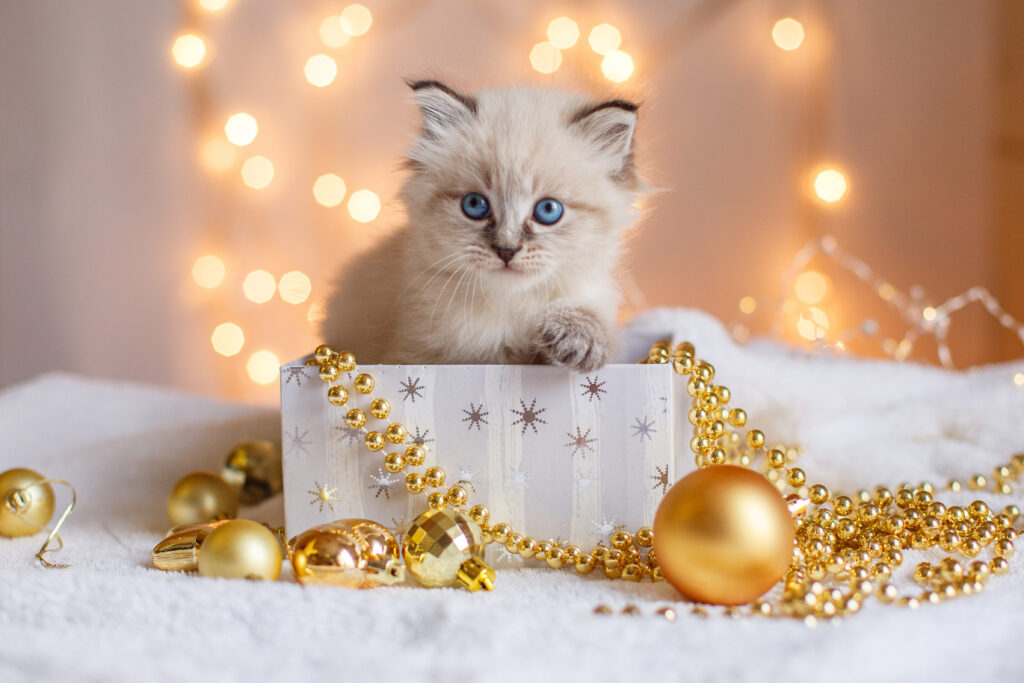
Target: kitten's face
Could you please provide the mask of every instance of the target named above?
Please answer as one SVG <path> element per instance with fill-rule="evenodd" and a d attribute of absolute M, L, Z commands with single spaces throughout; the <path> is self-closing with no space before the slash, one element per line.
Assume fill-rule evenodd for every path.
<path fill-rule="evenodd" d="M 478 282 L 512 288 L 586 274 L 595 266 L 608 269 L 618 254 L 622 230 L 635 219 L 633 207 L 637 183 L 632 165 L 632 134 L 636 119 L 635 106 L 621 100 L 597 106 L 567 93 L 526 89 L 488 91 L 470 99 L 436 83 L 413 85 L 423 114 L 423 133 L 409 156 L 414 174 L 402 191 L 424 267 L 469 274 Z"/>

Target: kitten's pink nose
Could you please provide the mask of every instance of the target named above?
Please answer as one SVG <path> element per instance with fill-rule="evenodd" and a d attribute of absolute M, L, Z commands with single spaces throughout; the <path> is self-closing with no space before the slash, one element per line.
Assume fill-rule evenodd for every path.
<path fill-rule="evenodd" d="M 521 246 L 513 247 L 515 248 L 495 246 L 492 248 L 506 265 L 508 265 L 515 255 L 517 253 L 521 250 Z"/>

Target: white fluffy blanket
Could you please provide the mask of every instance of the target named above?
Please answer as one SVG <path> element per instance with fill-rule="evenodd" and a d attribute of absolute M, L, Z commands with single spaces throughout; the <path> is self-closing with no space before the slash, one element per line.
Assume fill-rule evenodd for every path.
<path fill-rule="evenodd" d="M 64 531 L 66 570 L 42 569 L 32 558 L 42 538 L 0 539 L 0 681 L 335 680 L 615 680 L 626 676 L 654 680 L 1021 680 L 1024 663 L 1015 647 L 1024 618 L 1024 572 L 1014 560 L 1010 576 L 993 578 L 983 594 L 912 610 L 870 603 L 854 618 L 813 628 L 785 619 L 732 619 L 713 609 L 703 618 L 679 603 L 680 619 L 670 624 L 652 613 L 678 599 L 671 586 L 615 582 L 538 569 L 500 572 L 496 590 L 489 594 L 401 587 L 362 591 L 300 586 L 287 578 L 275 584 L 205 579 L 151 569 L 150 550 L 167 528 L 165 499 L 175 479 L 192 470 L 216 468 L 231 445 L 242 438 L 278 438 L 277 413 L 137 386 L 53 374 L 0 392 L 0 471 L 21 465 L 75 483 L 80 503 Z M 991 366 L 960 374 L 916 365 L 804 356 L 763 342 L 737 347 L 715 320 L 696 312 L 675 310 L 648 313 L 633 324 L 657 332 L 673 329 L 697 344 L 698 354 L 715 364 L 718 378 L 772 439 L 804 445 L 804 467 L 813 479 L 844 490 L 907 481 L 962 479 L 974 471 L 987 472 L 1024 448 L 1024 391 L 1010 380 L 1024 364 Z M 279 498 L 245 512 L 254 519 L 280 523 L 283 509 Z M 641 606 L 643 617 L 593 615 L 598 603 L 618 609 L 630 603 Z M 909 551 L 900 575 L 908 575 L 920 555 Z"/>

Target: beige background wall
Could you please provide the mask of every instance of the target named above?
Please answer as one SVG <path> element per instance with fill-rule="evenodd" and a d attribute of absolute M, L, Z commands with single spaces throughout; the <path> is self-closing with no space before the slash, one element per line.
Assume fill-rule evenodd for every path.
<path fill-rule="evenodd" d="M 1015 233 L 1006 172 L 996 173 L 996 130 L 1010 126 L 998 64 L 1009 30 L 996 16 L 1014 3 L 939 0 L 831 2 L 504 2 L 364 0 L 376 18 L 370 33 L 335 51 L 342 72 L 330 87 L 314 90 L 302 77 L 302 65 L 319 47 L 316 32 L 321 19 L 345 3 L 236 0 L 215 16 L 175 2 L 0 2 L 0 385 L 16 382 L 53 369 L 140 380 L 220 395 L 272 401 L 276 390 L 247 380 L 244 359 L 253 349 L 270 348 L 284 361 L 307 351 L 314 342 L 303 306 L 248 303 L 240 292 L 241 275 L 252 269 L 303 270 L 313 278 L 313 297 L 323 296 L 334 268 L 403 220 L 393 198 L 402 176 L 396 165 L 416 118 L 401 76 L 434 73 L 468 89 L 511 82 L 612 91 L 599 75 L 599 58 L 581 45 L 567 52 L 562 69 L 547 77 L 532 71 L 526 57 L 552 17 L 568 13 L 586 29 L 606 20 L 620 27 L 638 70 L 622 90 L 644 103 L 639 136 L 642 161 L 659 188 L 628 259 L 646 304 L 697 306 L 732 321 L 741 295 L 772 296 L 791 255 L 809 238 L 830 232 L 901 287 L 920 284 L 939 301 L 974 284 L 988 285 L 1024 318 L 1018 280 L 1006 273 L 1004 248 Z M 261 193 L 242 187 L 236 172 L 212 176 L 196 161 L 199 139 L 239 109 L 253 113 L 262 129 L 252 151 L 275 160 L 275 182 Z M 350 191 L 367 186 L 385 199 L 379 219 L 366 225 L 312 202 L 311 180 L 330 170 L 342 175 Z M 992 325 L 970 323 L 956 337 L 964 362 L 1021 355 Z M 213 49 L 203 70 L 186 73 L 171 62 L 168 46 L 186 26 L 202 32 Z M 845 170 L 851 189 L 842 203 L 826 207 L 809 196 L 810 175 L 824 162 Z M 210 250 L 225 257 L 229 278 L 219 290 L 199 291 L 188 275 L 194 258 Z M 248 339 L 242 355 L 229 359 L 214 354 L 208 339 L 213 326 L 226 319 L 240 323 Z M 802 49 L 786 54 L 771 43 L 771 25 L 786 14 L 803 19 L 808 37 Z M 879 300 L 859 294 L 835 303 L 847 321 L 869 316 Z"/>

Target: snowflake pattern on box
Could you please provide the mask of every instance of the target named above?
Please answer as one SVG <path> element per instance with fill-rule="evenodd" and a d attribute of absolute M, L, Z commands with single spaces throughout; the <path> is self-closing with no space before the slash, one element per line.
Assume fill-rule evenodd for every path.
<path fill-rule="evenodd" d="M 479 407 L 471 402 L 469 409 L 462 409 L 466 416 L 461 421 L 468 424 L 467 429 L 471 429 L 475 426 L 478 431 L 481 429 L 481 424 L 490 424 L 486 418 L 490 411 L 484 411 L 482 402 Z"/>
<path fill-rule="evenodd" d="M 414 425 L 412 432 L 408 435 L 406 443 L 411 444 L 417 444 L 423 446 L 425 446 L 435 441 L 435 439 L 429 437 L 430 429 L 428 428 L 422 430 L 418 425 Z"/>
<path fill-rule="evenodd" d="M 403 400 L 407 400 L 415 402 L 417 398 L 422 397 L 425 390 L 424 386 L 420 384 L 421 378 L 417 377 L 415 378 L 409 378 L 401 383 L 402 388 L 399 392 L 403 394 Z"/>
<path fill-rule="evenodd" d="M 347 447 L 357 447 L 364 442 L 365 436 L 365 428 L 353 428 L 344 423 L 334 426 L 335 435 L 338 440 L 345 440 Z"/>
<path fill-rule="evenodd" d="M 295 426 L 285 433 L 285 453 L 290 454 L 300 452 L 305 455 L 309 455 L 308 446 L 312 446 L 313 442 L 310 438 L 310 430 L 306 430 L 300 431 L 299 426 Z"/>
<path fill-rule="evenodd" d="M 393 485 L 398 483 L 399 479 L 396 475 L 385 471 L 381 466 L 375 474 L 371 474 L 370 478 L 373 483 L 367 488 L 375 491 L 375 498 L 379 498 L 382 494 L 386 499 L 390 500 L 391 495 L 390 490 Z"/>
<path fill-rule="evenodd" d="M 478 474 L 478 472 L 469 466 L 463 465 L 459 465 L 456 470 L 458 479 L 456 480 L 457 485 L 460 485 L 474 493 L 476 492 L 476 488 L 475 484 Z"/>
<path fill-rule="evenodd" d="M 591 444 L 596 442 L 597 438 L 590 438 L 591 430 L 589 427 L 584 434 L 577 425 L 575 435 L 572 433 L 566 433 L 570 441 L 564 445 L 572 448 L 572 455 L 592 453 L 596 451 Z"/>
<path fill-rule="evenodd" d="M 305 367 L 292 367 L 286 369 L 286 376 L 285 383 L 288 384 L 294 381 L 297 386 L 301 386 L 304 379 L 308 379 L 307 368 Z"/>
<path fill-rule="evenodd" d="M 651 419 L 644 415 L 643 419 L 637 417 L 633 426 L 633 436 L 639 438 L 641 442 L 652 440 L 652 435 L 658 431 L 654 428 L 655 420 Z"/>
<path fill-rule="evenodd" d="M 660 488 L 662 494 L 665 494 L 669 485 L 668 465 L 655 468 L 656 475 L 651 475 L 651 479 L 655 480 L 655 484 L 652 488 L 656 490 Z"/>
<path fill-rule="evenodd" d="M 520 425 L 522 430 L 521 434 L 525 434 L 527 428 L 532 428 L 534 433 L 538 433 L 537 427 L 537 423 L 546 424 L 547 422 L 544 418 L 540 417 L 542 413 L 546 412 L 546 408 L 536 409 L 537 398 L 534 398 L 529 406 L 526 405 L 523 399 L 519 399 L 522 410 L 511 409 L 518 417 L 512 421 L 511 425 Z"/>
<path fill-rule="evenodd" d="M 605 381 L 600 381 L 600 377 L 596 375 L 592 378 L 587 375 L 585 383 L 579 384 L 583 389 L 582 395 L 587 398 L 590 403 L 596 400 L 600 401 L 601 395 L 608 392 L 602 388 L 607 382 Z"/>

